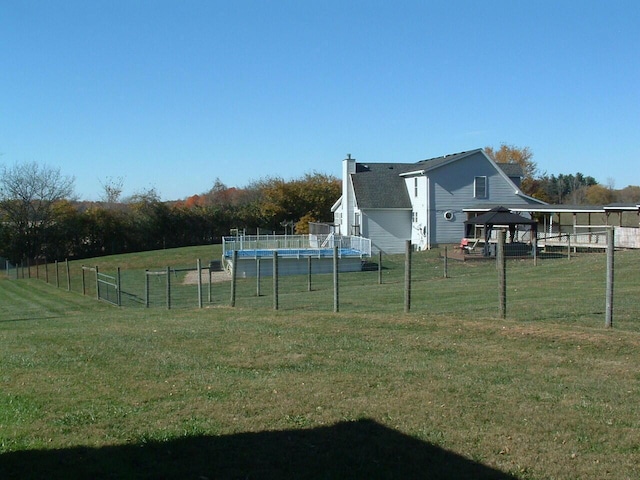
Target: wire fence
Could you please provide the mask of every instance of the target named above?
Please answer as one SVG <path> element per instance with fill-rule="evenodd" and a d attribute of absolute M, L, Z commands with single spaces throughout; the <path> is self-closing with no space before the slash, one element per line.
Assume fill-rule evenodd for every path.
<path fill-rule="evenodd" d="M 233 306 L 261 310 L 270 309 L 302 311 L 378 312 L 393 317 L 409 307 L 411 312 L 484 318 L 500 317 L 500 285 L 496 257 L 483 255 L 484 248 L 470 250 L 449 245 L 433 252 L 412 252 L 408 263 L 405 255 L 379 255 L 363 261 L 359 272 L 320 273 L 313 262 L 303 261 L 312 267 L 304 274 L 275 276 L 271 273 L 235 278 L 217 262 L 203 265 L 196 259 L 189 265 L 176 265 L 151 269 L 122 269 L 110 266 L 82 265 L 77 262 L 33 262 L 15 266 L 6 261 L 6 274 L 10 279 L 36 278 L 53 286 L 127 308 L 208 308 Z M 519 251 L 512 245 L 504 245 L 506 267 L 505 318 L 524 321 L 556 321 L 605 326 L 608 297 L 608 248 L 584 249 L 574 242 L 570 246 L 541 246 L 535 256 L 529 247 Z M 614 326 L 640 331 L 640 303 L 636 300 L 640 287 L 640 250 L 616 250 L 615 255 L 615 273 L 611 275 Z"/>

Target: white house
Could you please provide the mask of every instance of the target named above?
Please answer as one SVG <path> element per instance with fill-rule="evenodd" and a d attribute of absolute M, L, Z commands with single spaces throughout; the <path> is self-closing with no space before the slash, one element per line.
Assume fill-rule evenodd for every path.
<path fill-rule="evenodd" d="M 464 225 L 467 215 L 463 210 L 476 209 L 489 209 L 498 205 L 512 206 L 539 205 L 543 202 L 523 194 L 520 190 L 522 171 L 518 164 L 498 164 L 486 155 L 482 148 L 411 163 L 368 163 L 358 162 L 349 155 L 343 162 L 342 177 L 342 195 L 332 207 L 336 232 L 343 235 L 361 235 L 372 240 L 372 250 L 388 253 L 400 253 L 404 251 L 406 241 L 410 240 L 417 249 L 428 249 L 437 244 L 458 243 L 464 235 Z"/>

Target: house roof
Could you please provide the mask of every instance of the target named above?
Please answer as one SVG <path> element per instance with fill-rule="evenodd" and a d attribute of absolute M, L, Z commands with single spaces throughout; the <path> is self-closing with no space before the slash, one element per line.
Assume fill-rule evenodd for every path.
<path fill-rule="evenodd" d="M 501 169 L 507 176 L 512 177 L 523 177 L 524 173 L 521 165 L 514 163 L 500 163 L 496 162 L 496 165 L 501 168 Z"/>
<path fill-rule="evenodd" d="M 426 171 L 434 169 L 446 164 L 456 161 L 467 156 L 469 156 L 481 151 L 483 149 L 474 149 L 476 150 L 465 151 L 434 158 L 419 161 L 414 165 L 413 169 L 417 165 L 426 170 Z"/>
<path fill-rule="evenodd" d="M 401 174 L 415 169 L 415 164 L 395 163 L 371 163 L 369 164 L 356 164 L 356 173 L 351 177 L 359 208 L 411 209 L 411 202 Z"/>

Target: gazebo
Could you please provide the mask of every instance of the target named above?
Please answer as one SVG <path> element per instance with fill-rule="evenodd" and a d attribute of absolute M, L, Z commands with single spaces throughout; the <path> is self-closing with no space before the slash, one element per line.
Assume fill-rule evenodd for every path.
<path fill-rule="evenodd" d="M 489 240 L 492 229 L 497 226 L 509 228 L 511 241 L 514 240 L 516 228 L 517 225 L 530 225 L 532 232 L 532 239 L 536 239 L 537 229 L 537 223 L 536 221 L 511 212 L 506 208 L 502 206 L 498 206 L 485 213 L 465 221 L 465 236 L 469 237 L 472 228 L 476 226 L 484 226 L 484 256 L 489 256 Z"/>

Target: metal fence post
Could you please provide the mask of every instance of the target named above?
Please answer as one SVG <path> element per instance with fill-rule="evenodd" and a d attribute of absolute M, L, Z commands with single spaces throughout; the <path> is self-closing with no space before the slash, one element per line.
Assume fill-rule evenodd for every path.
<path fill-rule="evenodd" d="M 70 268 L 68 259 L 69 258 L 65 259 L 65 263 L 67 279 L 67 290 L 70 291 L 71 291 L 71 285 Z"/>
<path fill-rule="evenodd" d="M 82 294 L 85 295 L 86 295 L 85 273 L 85 268 L 84 263 L 81 267 L 81 278 Z"/>
<path fill-rule="evenodd" d="M 308 292 L 312 292 L 312 260 L 311 256 L 307 256 L 307 280 Z"/>
<path fill-rule="evenodd" d="M 383 283 L 382 272 L 382 252 L 380 249 L 378 256 L 378 284 L 382 284 Z"/>

